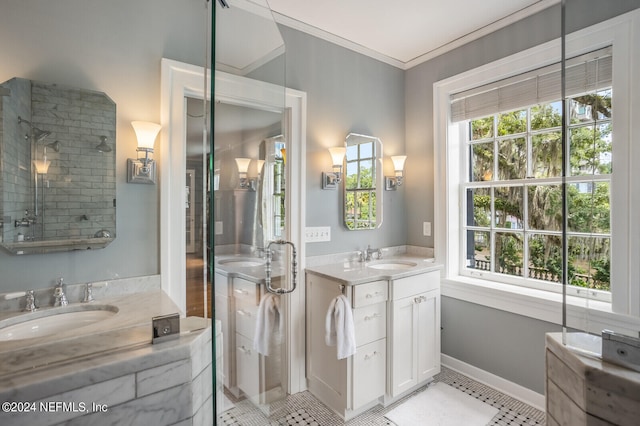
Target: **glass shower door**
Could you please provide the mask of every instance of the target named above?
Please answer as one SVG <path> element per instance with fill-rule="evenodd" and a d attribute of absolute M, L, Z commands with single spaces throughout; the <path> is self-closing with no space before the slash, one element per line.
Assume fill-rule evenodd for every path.
<path fill-rule="evenodd" d="M 211 163 L 212 171 L 210 183 L 213 293 L 215 318 L 222 330 L 221 338 L 216 341 L 217 350 L 223 355 L 217 370 L 224 394 L 218 400 L 218 415 L 247 406 L 246 401 L 251 401 L 250 406 L 269 416 L 273 404 L 287 396 L 286 314 L 289 292 L 295 288 L 295 247 L 289 241 L 290 230 L 286 206 L 288 180 L 286 130 L 283 120 L 285 109 L 284 70 L 284 44 L 266 3 L 238 1 L 226 7 L 216 3 L 216 29 L 213 140 Z"/>

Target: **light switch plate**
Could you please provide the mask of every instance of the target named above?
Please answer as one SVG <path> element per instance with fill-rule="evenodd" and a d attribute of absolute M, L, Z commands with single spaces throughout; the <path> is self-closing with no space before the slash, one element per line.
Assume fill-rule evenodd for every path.
<path fill-rule="evenodd" d="M 331 241 L 331 227 L 306 227 L 305 232 L 305 242 L 324 242 Z"/>
<path fill-rule="evenodd" d="M 423 222 L 423 235 L 426 236 L 431 236 L 432 231 L 431 222 Z"/>

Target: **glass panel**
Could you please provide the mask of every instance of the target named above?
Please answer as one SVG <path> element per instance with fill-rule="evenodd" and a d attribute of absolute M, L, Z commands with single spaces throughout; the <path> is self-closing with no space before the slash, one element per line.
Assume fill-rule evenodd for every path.
<path fill-rule="evenodd" d="M 570 159 L 571 175 L 607 174 L 612 172 L 611 157 L 612 150 L 611 127 L 610 123 L 603 123 L 601 124 L 575 127 L 570 129 Z"/>
<path fill-rule="evenodd" d="M 506 113 L 499 114 L 498 119 L 498 136 L 504 136 L 527 132 L 527 110 L 519 110 Z"/>
<path fill-rule="evenodd" d="M 475 188 L 471 189 L 467 189 L 467 225 L 469 226 L 490 227 L 491 221 L 491 203 L 490 188 Z"/>
<path fill-rule="evenodd" d="M 531 130 L 534 131 L 547 129 L 562 126 L 562 102 L 558 101 L 556 102 L 538 105 L 531 107 Z"/>
<path fill-rule="evenodd" d="M 556 283 L 561 283 L 562 279 L 562 237 L 559 235 L 550 235 L 534 234 L 529 236 L 528 247 L 529 252 L 528 265 L 528 274 L 529 278 L 541 280 Z"/>
<path fill-rule="evenodd" d="M 494 116 L 482 118 L 480 119 L 472 120 L 470 124 L 471 134 L 471 139 L 472 141 L 490 138 L 494 137 Z"/>
<path fill-rule="evenodd" d="M 496 227 L 500 228 L 519 229 L 523 229 L 523 187 L 519 186 L 512 187 L 494 187 L 494 223 Z"/>
<path fill-rule="evenodd" d="M 552 132 L 536 134 L 532 136 L 532 157 L 533 176 L 536 178 L 560 177 L 562 173 L 562 150 L 561 131 L 556 131 Z"/>
<path fill-rule="evenodd" d="M 491 248 L 490 233 L 486 231 L 467 231 L 467 258 L 468 260 L 467 264 L 469 268 L 484 271 L 490 271 L 491 269 L 490 252 Z"/>
<path fill-rule="evenodd" d="M 478 143 L 470 146 L 470 151 L 471 180 L 472 182 L 481 181 L 490 181 L 493 179 L 494 161 L 493 159 L 494 155 L 494 142 L 488 143 Z"/>
<path fill-rule="evenodd" d="M 230 3 L 230 8 L 224 8 L 216 1 L 215 68 L 216 76 L 213 136 L 213 167 L 217 186 L 212 193 L 213 200 L 211 226 L 215 259 L 213 263 L 216 315 L 222 330 L 222 340 L 216 343 L 222 349 L 217 374 L 224 388 L 218 390 L 218 414 L 234 407 L 253 404 L 268 413 L 272 404 L 287 396 L 287 360 L 285 347 L 288 337 L 279 331 L 285 329 L 276 325 L 286 323 L 287 309 L 280 309 L 270 338 L 254 348 L 254 337 L 270 335 L 256 320 L 259 308 L 274 309 L 274 305 L 283 307 L 282 296 L 269 293 L 265 285 L 266 266 L 269 261 L 272 287 L 291 289 L 292 252 L 290 246 L 275 242 L 290 239 L 290 212 L 285 208 L 291 182 L 300 180 L 300 176 L 292 177 L 289 162 L 295 149 L 285 135 L 290 133 L 283 123 L 283 112 L 285 108 L 285 49 L 284 42 L 265 0 Z M 236 161 L 239 157 L 249 159 L 247 172 L 239 170 Z M 268 423 L 267 417 L 255 421 Z"/>
<path fill-rule="evenodd" d="M 562 203 L 562 191 L 560 185 L 532 185 L 527 188 L 528 197 L 527 201 L 528 209 L 528 225 L 529 229 L 552 231 L 561 231 L 563 226 Z"/>
<path fill-rule="evenodd" d="M 610 291 L 610 238 L 604 237 L 569 237 L 569 283 L 574 286 L 585 287 L 591 289 L 603 290 Z"/>
<path fill-rule="evenodd" d="M 524 179 L 527 175 L 527 148 L 525 138 L 504 139 L 498 142 L 498 180 L 503 180 Z"/>
<path fill-rule="evenodd" d="M 568 219 L 568 229 L 570 232 L 593 233 L 610 233 L 610 182 L 589 182 L 574 183 L 570 184 L 567 189 L 569 214 Z"/>
<path fill-rule="evenodd" d="M 520 276 L 524 276 L 523 259 L 523 238 L 522 234 L 510 233 L 501 233 L 496 233 L 495 250 L 496 257 L 495 264 L 495 272 L 509 275 Z"/>

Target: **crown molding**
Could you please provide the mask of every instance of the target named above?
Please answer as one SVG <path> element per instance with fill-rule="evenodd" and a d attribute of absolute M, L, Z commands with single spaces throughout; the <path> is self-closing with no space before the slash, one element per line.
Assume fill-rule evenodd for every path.
<path fill-rule="evenodd" d="M 407 70 L 427 61 L 498 30 L 559 3 L 561 0 L 541 0 L 531 5 L 500 19 L 437 48 L 423 54 L 411 60 L 405 62 L 389 56 L 316 27 L 277 12 L 273 10 L 273 17 L 277 23 L 300 31 L 372 58 L 403 70 Z"/>

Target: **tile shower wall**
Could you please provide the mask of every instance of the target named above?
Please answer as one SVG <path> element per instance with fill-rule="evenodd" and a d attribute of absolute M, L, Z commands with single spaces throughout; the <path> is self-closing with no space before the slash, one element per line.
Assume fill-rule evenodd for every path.
<path fill-rule="evenodd" d="M 52 133 L 43 143 L 37 145 L 35 155 L 39 158 L 44 155 L 44 144 L 58 140 L 60 144 L 60 153 L 49 149 L 46 154 L 51 163 L 48 173 L 41 182 L 44 205 L 41 223 L 45 229 L 41 230 L 44 239 L 83 237 L 92 237 L 95 232 L 109 224 L 115 223 L 115 210 L 113 196 L 115 192 L 115 171 L 114 152 L 106 153 L 99 152 L 96 148 L 101 142 L 101 137 L 105 136 L 109 145 L 115 152 L 115 139 L 116 109 L 112 100 L 102 93 L 37 82 L 32 83 L 32 109 L 31 120 L 36 127 Z"/>

